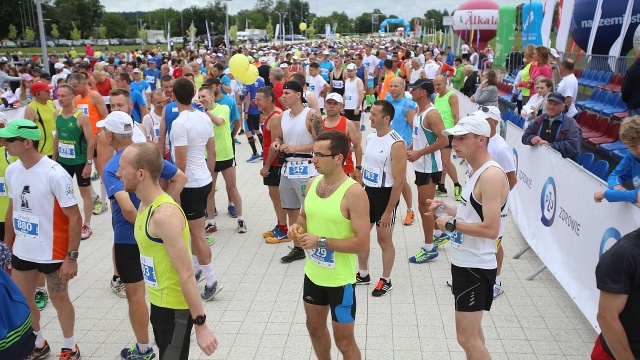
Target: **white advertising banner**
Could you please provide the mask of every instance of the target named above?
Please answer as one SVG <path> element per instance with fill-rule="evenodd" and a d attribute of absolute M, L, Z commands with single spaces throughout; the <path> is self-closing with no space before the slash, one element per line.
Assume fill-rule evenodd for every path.
<path fill-rule="evenodd" d="M 453 26 L 454 30 L 471 30 L 473 23 L 473 28 L 477 30 L 496 30 L 498 23 L 498 10 L 483 9 L 485 10 L 459 10 L 454 13 L 453 18 Z"/>
<path fill-rule="evenodd" d="M 597 321 L 599 291 L 596 286 L 595 269 L 601 255 L 624 235 L 636 229 L 640 223 L 640 209 L 629 203 L 595 203 L 592 196 L 595 192 L 606 189 L 606 185 L 573 162 L 562 158 L 557 152 L 548 147 L 534 147 L 521 144 L 522 130 L 509 122 L 507 126 L 506 140 L 513 150 L 516 159 L 518 182 L 510 194 L 509 205 L 514 219 L 527 242 L 571 297 L 596 331 L 600 331 Z"/>

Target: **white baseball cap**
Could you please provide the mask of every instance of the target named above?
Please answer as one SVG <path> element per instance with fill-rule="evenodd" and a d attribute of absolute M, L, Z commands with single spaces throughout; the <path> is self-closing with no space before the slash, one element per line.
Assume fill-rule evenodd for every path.
<path fill-rule="evenodd" d="M 64 64 L 60 63 L 55 63 L 54 66 L 55 69 L 62 69 L 64 68 Z"/>
<path fill-rule="evenodd" d="M 352 63 L 351 63 L 347 65 L 346 69 L 349 70 L 357 70 L 357 68 L 356 64 Z"/>
<path fill-rule="evenodd" d="M 141 70 L 138 68 L 134 68 L 136 69 L 133 69 L 132 73 L 141 73 Z"/>
<path fill-rule="evenodd" d="M 491 118 L 491 119 L 499 121 L 501 119 L 501 115 L 500 111 L 497 107 L 493 106 L 482 106 L 479 110 L 469 115 L 474 116 L 476 116 L 482 118 Z"/>
<path fill-rule="evenodd" d="M 550 47 L 549 52 L 553 57 L 554 58 L 559 58 L 559 55 L 556 49 L 552 48 L 551 49 Z"/>
<path fill-rule="evenodd" d="M 333 92 L 335 93 L 331 93 L 326 96 L 325 102 L 329 100 L 333 100 L 337 102 L 342 104 L 343 102 L 343 98 L 340 94 Z"/>
<path fill-rule="evenodd" d="M 133 120 L 131 116 L 124 112 L 120 111 L 113 111 L 103 120 L 98 121 L 95 125 L 99 128 L 105 128 L 110 131 L 114 133 L 121 134 L 129 134 L 133 133 Z"/>
<path fill-rule="evenodd" d="M 324 55 L 328 55 L 331 53 L 327 50 L 324 50 L 322 54 Z"/>
<path fill-rule="evenodd" d="M 260 57 L 259 60 L 261 63 L 265 63 L 269 61 L 268 60 L 266 57 Z"/>
<path fill-rule="evenodd" d="M 460 119 L 458 123 L 453 127 L 442 131 L 442 134 L 446 136 L 460 136 L 465 135 L 470 133 L 483 136 L 490 137 L 491 129 L 489 123 L 483 118 L 472 115 Z"/>

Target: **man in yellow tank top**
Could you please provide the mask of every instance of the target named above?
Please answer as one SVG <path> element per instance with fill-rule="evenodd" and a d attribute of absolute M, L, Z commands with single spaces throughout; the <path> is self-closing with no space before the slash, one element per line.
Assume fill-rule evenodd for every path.
<path fill-rule="evenodd" d="M 361 354 L 354 337 L 354 328 L 356 308 L 354 269 L 356 265 L 356 254 L 369 248 L 370 236 L 368 213 L 369 205 L 365 191 L 352 179 L 344 173 L 342 166 L 345 158 L 350 152 L 349 139 L 344 133 L 334 130 L 319 134 L 314 145 L 312 163 L 321 175 L 308 181 L 306 195 L 302 209 L 296 223 L 289 228 L 289 238 L 297 240 L 306 253 L 306 259 L 303 297 L 308 329 L 315 352 L 319 359 L 330 359 L 331 341 L 326 319 L 329 311 L 331 311 L 333 331 L 336 345 L 345 359 L 361 359 Z"/>
<path fill-rule="evenodd" d="M 208 357 L 217 349 L 218 341 L 207 323 L 191 260 L 191 252 L 189 242 L 189 229 L 185 215 L 178 204 L 163 191 L 159 184 L 159 178 L 164 164 L 162 155 L 156 145 L 150 142 L 130 144 L 123 152 L 119 162 L 120 167 L 116 174 L 123 182 L 125 191 L 134 192 L 141 201 L 134 227 L 134 234 L 139 247 L 144 280 L 151 304 L 150 319 L 161 359 L 189 359 L 190 332 L 194 324 L 198 346 Z"/>
<path fill-rule="evenodd" d="M 56 129 L 54 114 L 56 110 L 55 106 L 52 100 L 50 91 L 53 87 L 42 82 L 35 82 L 32 86 L 31 91 L 33 99 L 25 109 L 25 118 L 36 123 L 41 132 L 41 136 L 38 148 L 39 152 L 51 158 L 53 154 L 54 135 L 53 133 Z"/>

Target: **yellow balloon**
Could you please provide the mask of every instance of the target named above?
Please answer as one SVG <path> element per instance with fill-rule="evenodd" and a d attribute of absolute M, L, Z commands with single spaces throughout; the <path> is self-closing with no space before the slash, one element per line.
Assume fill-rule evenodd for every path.
<path fill-rule="evenodd" d="M 94 58 L 98 59 L 99 58 L 101 57 L 101 53 L 100 51 L 96 51 L 95 53 L 94 51 Z"/>
<path fill-rule="evenodd" d="M 301 24 L 300 22 L 299 28 L 301 31 L 305 31 L 307 28 L 307 24 L 303 22 Z"/>
<path fill-rule="evenodd" d="M 249 67 L 249 62 L 246 56 L 240 54 L 236 54 L 230 59 L 229 64 L 229 68 L 232 74 L 236 78 L 241 78 L 247 71 Z"/>
<path fill-rule="evenodd" d="M 259 75 L 259 74 L 258 70 L 256 66 L 252 64 L 250 64 L 247 71 L 242 75 L 240 76 L 240 80 L 245 84 L 251 84 L 255 83 Z"/>

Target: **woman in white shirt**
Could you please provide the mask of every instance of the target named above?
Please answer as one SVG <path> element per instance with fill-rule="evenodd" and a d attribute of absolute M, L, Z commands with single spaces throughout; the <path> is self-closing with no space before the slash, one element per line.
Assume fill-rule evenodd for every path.
<path fill-rule="evenodd" d="M 525 120 L 525 128 L 538 116 L 545 112 L 547 95 L 553 91 L 553 81 L 545 77 L 538 77 L 535 82 L 535 88 L 537 92 L 535 95 L 531 96 L 528 102 L 523 107 L 521 111 L 521 115 Z"/>

